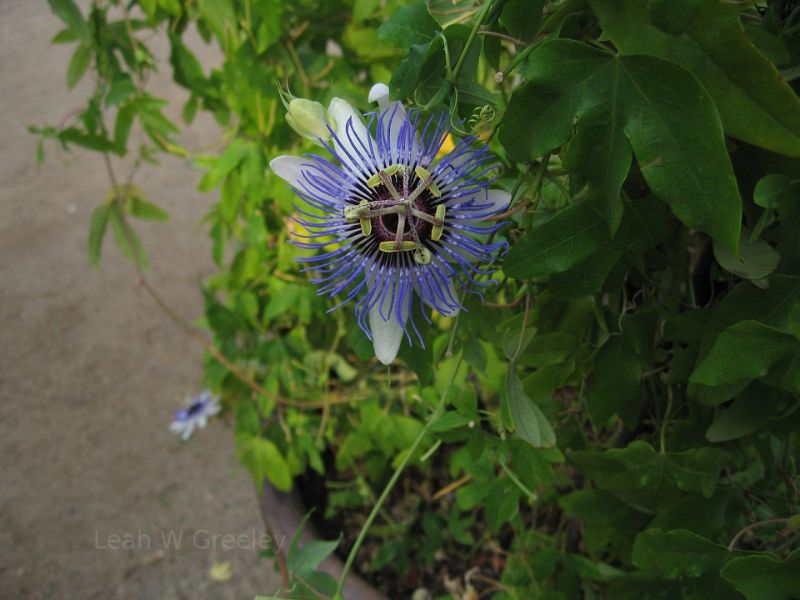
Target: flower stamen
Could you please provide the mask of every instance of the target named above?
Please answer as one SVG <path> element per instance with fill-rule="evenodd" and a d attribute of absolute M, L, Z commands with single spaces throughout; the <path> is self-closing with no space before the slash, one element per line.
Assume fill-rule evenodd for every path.
<path fill-rule="evenodd" d="M 426 191 L 434 198 L 439 198 L 442 194 L 433 180 L 433 176 L 426 168 L 419 166 L 413 167 L 413 172 L 419 181 L 413 190 L 409 191 L 409 183 L 412 167 L 400 164 L 393 164 L 379 171 L 367 179 L 366 186 L 376 190 L 382 185 L 390 197 L 370 201 L 363 198 L 357 206 L 349 205 L 343 208 L 344 218 L 351 222 L 359 221 L 362 236 L 369 237 L 373 231 L 372 219 L 390 215 L 397 215 L 396 225 L 388 228 L 385 223 L 381 223 L 383 231 L 379 245 L 380 251 L 389 252 L 414 251 L 414 260 L 419 264 L 430 264 L 431 256 L 420 239 L 420 221 L 431 225 L 430 238 L 434 241 L 438 241 L 442 238 L 444 230 L 445 204 L 436 205 L 434 216 L 423 209 L 428 205 L 424 201 L 421 207 L 417 206 L 418 199 Z M 402 194 L 398 190 L 393 177 L 398 174 L 402 174 Z M 407 230 L 410 231 L 413 241 L 405 240 Z M 393 240 L 384 239 L 389 235 L 393 236 Z"/>

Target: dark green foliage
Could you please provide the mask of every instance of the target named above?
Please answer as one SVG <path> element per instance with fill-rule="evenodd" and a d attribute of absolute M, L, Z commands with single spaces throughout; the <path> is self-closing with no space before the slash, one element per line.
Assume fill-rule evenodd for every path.
<path fill-rule="evenodd" d="M 331 489 L 319 514 L 339 520 L 372 508 L 396 466 L 409 457 L 409 469 L 372 526 L 374 552 L 360 554 L 357 560 L 398 581 L 416 564 L 435 569 L 441 552 L 464 562 L 461 574 L 477 564 L 501 564 L 491 598 L 730 599 L 764 600 L 800 598 L 800 484 L 797 474 L 800 389 L 800 10 L 786 0 L 751 3 L 713 0 L 428 0 L 406 1 L 153 0 L 94 2 L 85 16 L 72 0 L 48 0 L 65 28 L 53 42 L 75 44 L 65 84 L 96 82 L 83 111 L 58 127 L 31 128 L 42 139 L 104 155 L 153 162 L 163 152 L 190 159 L 204 172 L 198 189 L 220 194 L 206 218 L 218 272 L 204 284 L 205 317 L 215 350 L 205 358 L 205 377 L 235 416 L 237 452 L 256 480 L 288 490 L 297 476 L 317 472 Z M 402 347 L 397 367 L 377 368 L 371 344 L 346 307 L 329 313 L 295 260 L 309 251 L 290 245 L 295 197 L 266 167 L 275 155 L 323 151 L 298 138 L 285 122 L 277 83 L 325 105 L 335 95 L 367 111 L 366 93 L 373 81 L 389 82 L 392 96 L 426 112 L 448 112 L 455 139 L 474 133 L 499 157 L 496 186 L 513 193 L 512 210 L 494 239 L 508 242 L 510 250 L 494 263 L 496 284 L 483 286 L 457 319 L 436 318 L 422 330 L 425 346 Z M 143 269 L 148 263 L 132 219 L 163 221 L 168 217 L 127 178 L 118 177 L 92 214 L 88 245 L 91 264 L 99 263 L 104 236 L 110 228 L 120 249 Z M 166 70 L 190 94 L 182 113 L 186 123 L 205 110 L 227 129 L 219 146 L 205 156 L 182 148 L 165 102 L 144 91 L 156 63 L 145 42 L 163 34 L 171 46 Z M 315 569 L 334 548 L 348 550 L 354 536 L 290 548 L 287 560 L 296 597 L 331 597 L 337 585 Z M 186 33 L 190 25 L 224 57 L 218 67 L 200 63 Z"/>

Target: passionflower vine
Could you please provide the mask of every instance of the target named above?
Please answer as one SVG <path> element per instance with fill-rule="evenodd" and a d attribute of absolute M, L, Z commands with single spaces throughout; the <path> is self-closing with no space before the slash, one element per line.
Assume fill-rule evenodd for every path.
<path fill-rule="evenodd" d="M 187 441 L 195 429 L 201 429 L 206 426 L 208 418 L 216 414 L 220 411 L 220 406 L 218 398 L 212 395 L 211 391 L 204 391 L 191 399 L 188 405 L 177 412 L 173 421 L 170 426 L 170 430 L 175 433 L 181 435 L 182 440 Z"/>
<path fill-rule="evenodd" d="M 334 97 L 326 111 L 304 112 L 302 131 L 317 131 L 325 112 L 325 135 L 318 135 L 316 142 L 327 149 L 336 161 L 313 154 L 277 157 L 270 162 L 271 170 L 290 184 L 303 203 L 294 220 L 306 230 L 295 243 L 301 247 L 323 251 L 313 256 L 299 258 L 315 275 L 312 281 L 319 286 L 319 293 L 342 299 L 332 310 L 353 300 L 358 324 L 373 341 L 376 356 L 384 365 L 394 361 L 404 336 L 411 342 L 411 332 L 423 343 L 412 313 L 415 298 L 446 316 L 455 316 L 462 307 L 455 285 L 484 285 L 475 276 L 491 274 L 474 264 L 492 259 L 506 244 L 484 241 L 499 225 L 482 222 L 508 208 L 510 193 L 489 189 L 498 168 L 487 148 L 473 136 L 461 140 L 447 153 L 439 152 L 449 132 L 447 115 L 425 119 L 417 112 L 407 112 L 400 102 L 390 102 L 388 86 L 377 84 L 369 92 L 369 101 L 378 103 L 379 111 L 363 115 L 345 101 Z"/>

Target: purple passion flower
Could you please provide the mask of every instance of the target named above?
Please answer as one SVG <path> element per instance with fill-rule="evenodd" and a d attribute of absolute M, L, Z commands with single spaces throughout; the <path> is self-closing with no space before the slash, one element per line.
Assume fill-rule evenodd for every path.
<path fill-rule="evenodd" d="M 181 439 L 187 441 L 196 428 L 201 429 L 206 426 L 208 418 L 218 413 L 221 408 L 217 397 L 213 396 L 210 391 L 204 391 L 197 396 L 191 399 L 191 403 L 187 407 L 180 410 L 176 413 L 174 420 L 169 427 L 171 431 L 181 435 Z"/>
<path fill-rule="evenodd" d="M 271 170 L 290 184 L 304 205 L 295 207 L 301 215 L 293 219 L 307 231 L 296 244 L 304 248 L 323 250 L 315 255 L 298 259 L 314 272 L 313 282 L 318 285 L 320 294 L 341 298 L 336 307 L 354 300 L 357 323 L 372 341 L 377 359 L 386 365 L 394 361 L 404 336 L 411 342 L 411 331 L 423 342 L 411 312 L 415 298 L 450 318 L 463 308 L 456 291 L 456 285 L 481 285 L 474 276 L 491 274 L 476 267 L 474 263 L 491 260 L 506 244 L 481 241 L 499 225 L 481 222 L 505 210 L 511 201 L 509 192 L 488 189 L 497 167 L 486 146 L 478 144 L 475 136 L 463 139 L 447 154 L 440 151 L 449 132 L 446 115 L 423 120 L 418 112 L 407 112 L 400 102 L 390 102 L 388 86 L 376 84 L 369 93 L 369 102 L 377 102 L 380 110 L 363 116 L 345 101 L 334 97 L 326 111 L 321 107 L 314 113 L 325 116 L 326 137 L 316 137 L 316 142 L 328 150 L 336 162 L 315 154 L 277 157 L 270 162 Z M 305 130 L 320 130 L 310 117 L 303 124 Z"/>

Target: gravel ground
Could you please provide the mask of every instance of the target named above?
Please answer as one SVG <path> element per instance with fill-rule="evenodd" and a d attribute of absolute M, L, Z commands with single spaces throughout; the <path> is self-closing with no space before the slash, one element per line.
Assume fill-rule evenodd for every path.
<path fill-rule="evenodd" d="M 201 350 L 158 310 L 139 284 L 133 268 L 108 239 L 100 269 L 90 269 L 85 251 L 90 212 L 105 197 L 109 184 L 100 158 L 86 153 L 63 154 L 50 145 L 44 166 L 35 164 L 35 140 L 24 128 L 30 124 L 57 124 L 88 95 L 90 81 L 67 93 L 65 78 L 71 47 L 48 44 L 60 27 L 44 1 L 0 0 L 0 297 L 0 598 L 16 599 L 239 599 L 272 592 L 278 580 L 270 562 L 258 556 L 262 532 L 256 495 L 248 476 L 235 460 L 230 426 L 218 418 L 185 445 L 167 430 L 171 417 L 186 395 L 199 391 Z M 170 211 L 172 222 L 139 227 L 153 264 L 149 277 L 165 299 L 190 321 L 203 313 L 198 283 L 212 272 L 208 239 L 199 221 L 214 199 L 194 191 L 199 174 L 179 159 L 165 159 L 161 167 L 142 169 L 136 179 L 151 199 Z M 214 123 L 200 119 L 181 139 L 188 148 L 203 148 L 219 138 Z M 170 83 L 168 69 L 152 82 L 151 90 L 175 102 L 171 114 L 177 116 L 185 94 Z M 220 582 L 211 576 L 212 566 L 230 566 L 230 578 Z M 166 46 L 154 38 L 153 48 L 166 57 Z M 214 62 L 214 50 L 206 49 L 203 62 Z"/>

